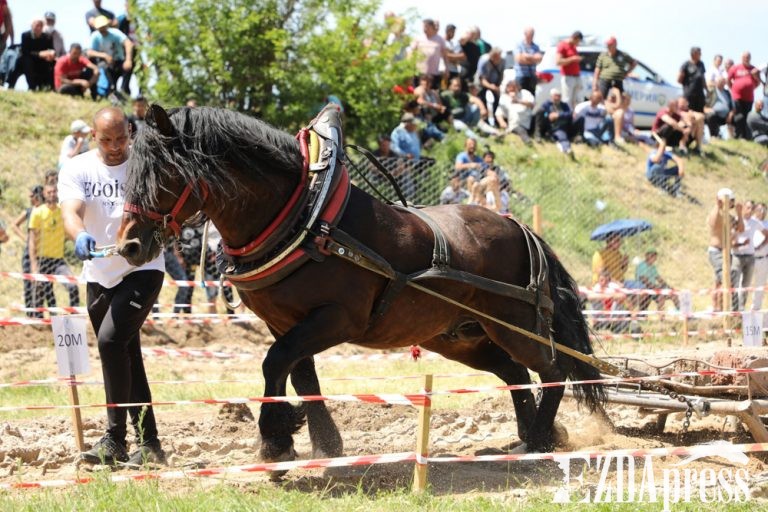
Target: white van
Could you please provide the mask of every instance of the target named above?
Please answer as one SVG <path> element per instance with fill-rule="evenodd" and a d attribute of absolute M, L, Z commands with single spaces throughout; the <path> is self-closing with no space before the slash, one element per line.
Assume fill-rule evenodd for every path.
<path fill-rule="evenodd" d="M 682 96 L 682 89 L 679 85 L 669 83 L 645 64 L 638 60 L 636 66 L 624 82 L 624 89 L 633 97 L 631 106 L 635 113 L 635 125 L 639 128 L 650 128 L 658 111 L 667 104 L 669 100 Z M 536 90 L 536 102 L 538 106 L 550 97 L 550 90 L 555 87 L 561 88 L 561 77 L 560 68 L 556 63 L 556 43 L 544 50 L 542 61 L 537 67 L 538 84 Z M 605 46 L 599 45 L 594 37 L 585 37 L 583 44 L 578 47 L 578 53 L 582 56 L 581 67 L 581 76 L 586 100 L 592 89 L 593 74 L 598 56 L 606 50 Z"/>

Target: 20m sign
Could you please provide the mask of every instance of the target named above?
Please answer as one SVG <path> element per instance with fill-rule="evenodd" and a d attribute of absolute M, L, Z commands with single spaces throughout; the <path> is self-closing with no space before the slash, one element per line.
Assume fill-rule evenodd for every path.
<path fill-rule="evenodd" d="M 85 315 L 52 316 L 52 325 L 59 377 L 68 377 L 90 372 L 86 326 L 87 321 Z"/>
<path fill-rule="evenodd" d="M 60 334 L 56 336 L 57 342 L 57 347 L 64 347 L 79 346 L 84 344 L 84 338 L 81 333 L 73 334 L 65 333 L 67 334 Z"/>

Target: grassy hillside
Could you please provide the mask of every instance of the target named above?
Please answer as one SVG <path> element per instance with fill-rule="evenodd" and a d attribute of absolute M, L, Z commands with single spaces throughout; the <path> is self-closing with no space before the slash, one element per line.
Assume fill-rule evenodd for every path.
<path fill-rule="evenodd" d="M 624 250 L 633 258 L 641 258 L 646 247 L 653 246 L 659 251 L 659 271 L 673 286 L 695 290 L 712 286 L 712 273 L 705 254 L 708 240 L 706 216 L 714 205 L 717 189 L 728 186 L 734 190 L 738 201 L 749 199 L 768 202 L 768 182 L 758 167 L 768 156 L 766 149 L 747 141 L 715 141 L 705 146 L 705 157 L 687 157 L 683 187 L 685 198 L 674 198 L 651 185 L 645 177 L 645 165 L 649 149 L 635 145 L 627 145 L 621 149 L 608 147 L 592 149 L 584 145 L 575 145 L 576 162 L 558 152 L 553 143 L 535 144 L 529 148 L 522 145 L 516 136 L 490 145 L 497 155 L 497 162 L 509 171 L 513 188 L 524 196 L 524 201 L 513 200 L 512 210 L 527 223 L 531 221 L 533 204 L 540 204 L 542 211 L 544 237 L 554 248 L 580 284 L 589 284 L 591 256 L 603 244 L 589 241 L 590 232 L 600 224 L 620 218 L 641 218 L 652 222 L 653 230 L 625 239 Z M 462 149 L 463 140 L 457 137 L 435 151 L 438 158 L 450 158 Z M 699 307 L 709 306 L 708 298 L 703 296 L 695 300 Z"/>
<path fill-rule="evenodd" d="M 553 144 L 537 144 L 530 148 L 523 146 L 515 136 L 506 140 L 488 142 L 497 155 L 497 162 L 509 171 L 513 187 L 527 199 L 513 204 L 514 212 L 527 221 L 531 221 L 531 205 L 536 202 L 542 208 L 545 236 L 580 283 L 588 283 L 591 255 L 601 244 L 589 241 L 589 233 L 599 224 L 621 217 L 645 218 L 653 224 L 654 230 L 626 240 L 625 249 L 632 257 L 641 256 L 645 247 L 652 245 L 658 249 L 660 271 L 674 286 L 698 289 L 711 286 L 711 272 L 705 255 L 707 240 L 705 219 L 719 187 L 728 186 L 736 192 L 738 200 L 768 201 L 768 182 L 758 168 L 768 154 L 765 148 L 743 141 L 718 141 L 706 146 L 706 157 L 688 157 L 684 187 L 688 198 L 675 199 L 651 186 L 645 178 L 646 149 L 638 147 L 590 149 L 581 145 L 575 147 L 577 158 L 576 163 L 558 152 Z M 80 118 L 89 121 L 101 104 L 54 95 L 0 91 L 0 108 L 4 121 L 0 125 L 0 181 L 3 191 L 0 213 L 6 222 L 23 210 L 27 201 L 26 190 L 39 181 L 47 169 L 55 168 L 60 145 L 73 119 Z M 17 270 L 22 241 L 15 239 L 4 246 L 0 261 L 0 270 Z M 439 160 L 452 160 L 463 144 L 462 136 L 453 136 L 432 151 Z M 18 302 L 19 293 L 0 284 L 0 291 L 7 301 Z M 706 297 L 700 297 L 701 307 L 706 306 Z M 598 201 L 606 206 L 601 210 L 596 207 Z"/>

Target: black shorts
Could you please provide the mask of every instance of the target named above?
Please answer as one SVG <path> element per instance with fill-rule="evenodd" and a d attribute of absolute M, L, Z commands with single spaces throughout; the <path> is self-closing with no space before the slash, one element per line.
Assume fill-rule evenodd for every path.
<path fill-rule="evenodd" d="M 667 146 L 673 147 L 673 148 L 678 146 L 682 140 L 683 133 L 675 129 L 671 126 L 667 124 L 663 124 L 663 126 L 656 132 L 661 138 L 665 140 Z"/>
<path fill-rule="evenodd" d="M 622 94 L 624 91 L 623 84 L 623 80 L 608 80 L 600 79 L 598 85 L 599 89 L 602 94 L 604 99 L 608 98 L 608 92 L 613 88 L 617 88 Z"/>
<path fill-rule="evenodd" d="M 704 96 L 686 96 L 687 102 L 688 100 L 690 110 L 702 113 L 704 112 L 704 108 L 706 101 Z"/>

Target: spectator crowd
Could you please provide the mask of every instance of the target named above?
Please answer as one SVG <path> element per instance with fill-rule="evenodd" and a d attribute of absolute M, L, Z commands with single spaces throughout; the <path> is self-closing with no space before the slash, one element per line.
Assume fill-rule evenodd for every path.
<path fill-rule="evenodd" d="M 582 58 L 579 49 L 585 38 L 578 29 L 557 44 L 555 61 L 560 68 L 561 82 L 544 98 L 536 97 L 538 80 L 536 66 L 542 61 L 543 52 L 536 42 L 534 27 L 525 28 L 518 46 L 507 52 L 483 39 L 480 28 L 472 26 L 459 33 L 455 24 L 448 24 L 442 33 L 435 19 L 422 19 L 422 33 L 407 44 L 403 37 L 403 20 L 390 12 L 384 16 L 392 31 L 387 41 L 402 46 L 399 56 L 412 55 L 416 63 L 413 85 L 396 87 L 404 96 L 400 124 L 379 139 L 386 144 L 386 157 L 407 197 L 411 198 L 423 172 L 431 163 L 424 155 L 427 147 L 440 143 L 449 133 L 458 131 L 475 140 L 491 137 L 501 140 L 511 135 L 527 146 L 535 142 L 553 141 L 561 152 L 575 159 L 573 143 L 582 143 L 593 148 L 608 145 L 620 148 L 627 144 L 640 144 L 648 148 L 646 175 L 651 184 L 676 197 L 681 195 L 686 156 L 702 156 L 706 131 L 712 137 L 749 139 L 768 146 L 768 112 L 764 111 L 764 101 L 754 93 L 764 82 L 768 67 L 762 71 L 752 65 L 750 52 L 744 52 L 738 64 L 717 54 L 709 72 L 702 61 L 702 49 L 691 47 L 689 58 L 681 64 L 677 80 L 682 87 L 682 96 L 672 99 L 656 114 L 650 133 L 637 130 L 631 95 L 625 88 L 625 82 L 637 65 L 637 60 L 619 48 L 615 35 L 604 41 L 605 49 L 596 60 L 590 88 L 584 88 Z M 457 157 L 456 168 L 462 188 L 470 192 L 465 202 L 473 202 L 471 188 L 488 176 L 482 170 L 475 176 L 461 172 L 464 165 Z"/>
<path fill-rule="evenodd" d="M 636 129 L 631 94 L 625 90 L 625 81 L 632 76 L 638 62 L 620 47 L 615 35 L 604 40 L 605 48 L 595 62 L 591 83 L 585 87 L 583 57 L 579 50 L 585 36 L 577 29 L 557 44 L 555 63 L 560 69 L 560 82 L 543 97 L 537 97 L 538 71 L 544 53 L 536 41 L 534 27 L 525 28 L 517 45 L 507 51 L 487 41 L 477 25 L 462 29 L 451 23 L 442 28 L 436 19 L 423 19 L 420 34 L 408 42 L 403 19 L 390 12 L 384 16 L 390 31 L 386 43 L 398 47 L 397 58 L 413 57 L 415 64 L 413 82 L 395 87 L 402 93 L 402 109 L 397 127 L 379 136 L 376 154 L 392 173 L 410 201 L 415 197 L 421 182 L 429 177 L 429 147 L 439 144 L 452 132 L 464 137 L 464 149 L 456 155 L 453 170 L 439 197 L 442 204 L 477 204 L 504 214 L 510 211 L 510 202 L 523 197 L 512 188 L 510 173 L 497 165 L 489 141 L 528 145 L 550 142 L 569 158 L 576 160 L 574 145 L 583 144 L 586 151 L 604 146 L 620 148 L 632 143 L 647 148 L 646 175 L 649 183 L 675 198 L 682 195 L 687 157 L 706 155 L 702 148 L 707 137 L 750 139 L 768 147 L 768 117 L 759 87 L 766 80 L 765 72 L 752 65 L 750 52 L 744 52 L 736 62 L 718 55 L 705 67 L 701 48 L 694 46 L 681 64 L 677 78 L 683 95 L 671 99 L 658 113 L 648 134 Z M 69 42 L 56 26 L 56 14 L 50 10 L 21 30 L 5 0 L 0 0 L 0 80 L 11 89 L 22 74 L 30 90 L 109 100 L 116 104 L 131 104 L 131 133 L 141 131 L 148 104 L 140 94 L 132 99 L 130 84 L 138 48 L 134 27 L 128 10 L 117 16 L 96 0 L 83 17 L 91 34 L 89 41 Z M 55 171 L 49 172 L 45 181 L 30 190 L 30 207 L 12 226 L 16 231 L 29 227 L 22 266 L 25 272 L 68 273 L 63 251 L 64 237 L 56 204 Z M 215 278 L 211 248 L 202 247 L 199 230 L 185 231 L 184 246 L 166 250 L 166 264 L 174 279 L 192 279 L 204 250 L 205 278 Z M 90 127 L 83 120 L 74 120 L 60 148 L 58 166 L 90 149 Z M 40 287 L 26 283 L 25 304 L 30 308 L 56 304 L 51 285 Z M 592 285 L 606 287 L 628 284 L 619 268 L 595 266 Z M 648 251 L 643 269 L 632 282 L 644 286 L 666 284 L 655 271 L 656 251 Z M 764 270 L 750 272 L 739 256 L 735 251 L 742 282 L 765 281 Z M 765 205 L 752 205 L 743 212 L 763 222 Z M 192 287 L 177 296 L 178 311 L 187 311 Z M 79 303 L 76 287 L 69 287 L 71 305 Z M 763 296 L 755 294 L 755 302 L 759 304 Z"/>
<path fill-rule="evenodd" d="M 63 35 L 56 27 L 56 12 L 46 11 L 41 18 L 32 19 L 29 30 L 20 33 L 19 43 L 15 45 L 15 34 L 12 14 L 6 0 L 0 0 L 0 27 L 5 27 L 0 34 L 0 85 L 6 84 L 11 89 L 15 88 L 18 79 L 23 75 L 30 91 L 53 91 L 63 94 L 77 96 L 89 95 L 93 99 L 109 98 L 114 102 L 125 102 L 131 94 L 130 84 L 137 50 L 134 27 L 128 12 L 128 1 L 124 12 L 117 17 L 114 12 L 102 7 L 102 0 L 93 0 L 93 8 L 85 12 L 85 20 L 91 35 L 86 43 L 72 42 L 67 46 Z"/>

